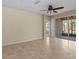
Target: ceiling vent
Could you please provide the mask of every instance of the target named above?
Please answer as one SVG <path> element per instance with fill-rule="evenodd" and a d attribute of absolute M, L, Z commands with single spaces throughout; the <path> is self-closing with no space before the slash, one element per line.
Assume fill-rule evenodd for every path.
<path fill-rule="evenodd" d="M 39 4 L 40 2 L 40 0 L 33 0 L 34 4 Z"/>

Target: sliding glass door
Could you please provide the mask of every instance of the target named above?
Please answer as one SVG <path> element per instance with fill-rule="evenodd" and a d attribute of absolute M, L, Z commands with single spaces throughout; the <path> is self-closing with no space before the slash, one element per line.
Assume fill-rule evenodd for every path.
<path fill-rule="evenodd" d="M 62 20 L 62 35 L 65 36 L 76 36 L 76 19 L 70 19 L 66 20 Z"/>

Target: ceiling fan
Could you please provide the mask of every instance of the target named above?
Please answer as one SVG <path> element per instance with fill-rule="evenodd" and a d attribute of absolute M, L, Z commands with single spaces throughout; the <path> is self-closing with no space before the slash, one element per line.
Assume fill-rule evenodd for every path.
<path fill-rule="evenodd" d="M 55 10 L 63 9 L 65 7 L 58 7 L 54 8 L 52 5 L 50 0 L 49 0 L 50 4 L 49 2 L 48 9 L 46 10 L 39 10 L 42 11 L 47 11 L 48 14 L 50 11 L 50 14 L 52 10 L 54 13 L 59 13 Z"/>

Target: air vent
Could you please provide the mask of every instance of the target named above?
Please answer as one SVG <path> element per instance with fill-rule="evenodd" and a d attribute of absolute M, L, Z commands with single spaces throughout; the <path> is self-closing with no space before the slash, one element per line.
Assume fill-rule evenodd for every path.
<path fill-rule="evenodd" d="M 40 0 L 33 0 L 34 4 L 39 4 L 40 2 Z"/>

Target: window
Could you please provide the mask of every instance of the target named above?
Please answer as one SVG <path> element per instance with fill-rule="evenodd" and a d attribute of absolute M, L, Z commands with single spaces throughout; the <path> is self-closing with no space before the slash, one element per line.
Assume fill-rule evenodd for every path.
<path fill-rule="evenodd" d="M 69 19 L 67 20 L 62 20 L 62 35 L 68 36 L 69 33 L 69 36 L 76 36 L 76 19 Z"/>
<path fill-rule="evenodd" d="M 64 20 L 62 21 L 63 23 L 63 33 L 68 33 L 68 20 Z"/>

